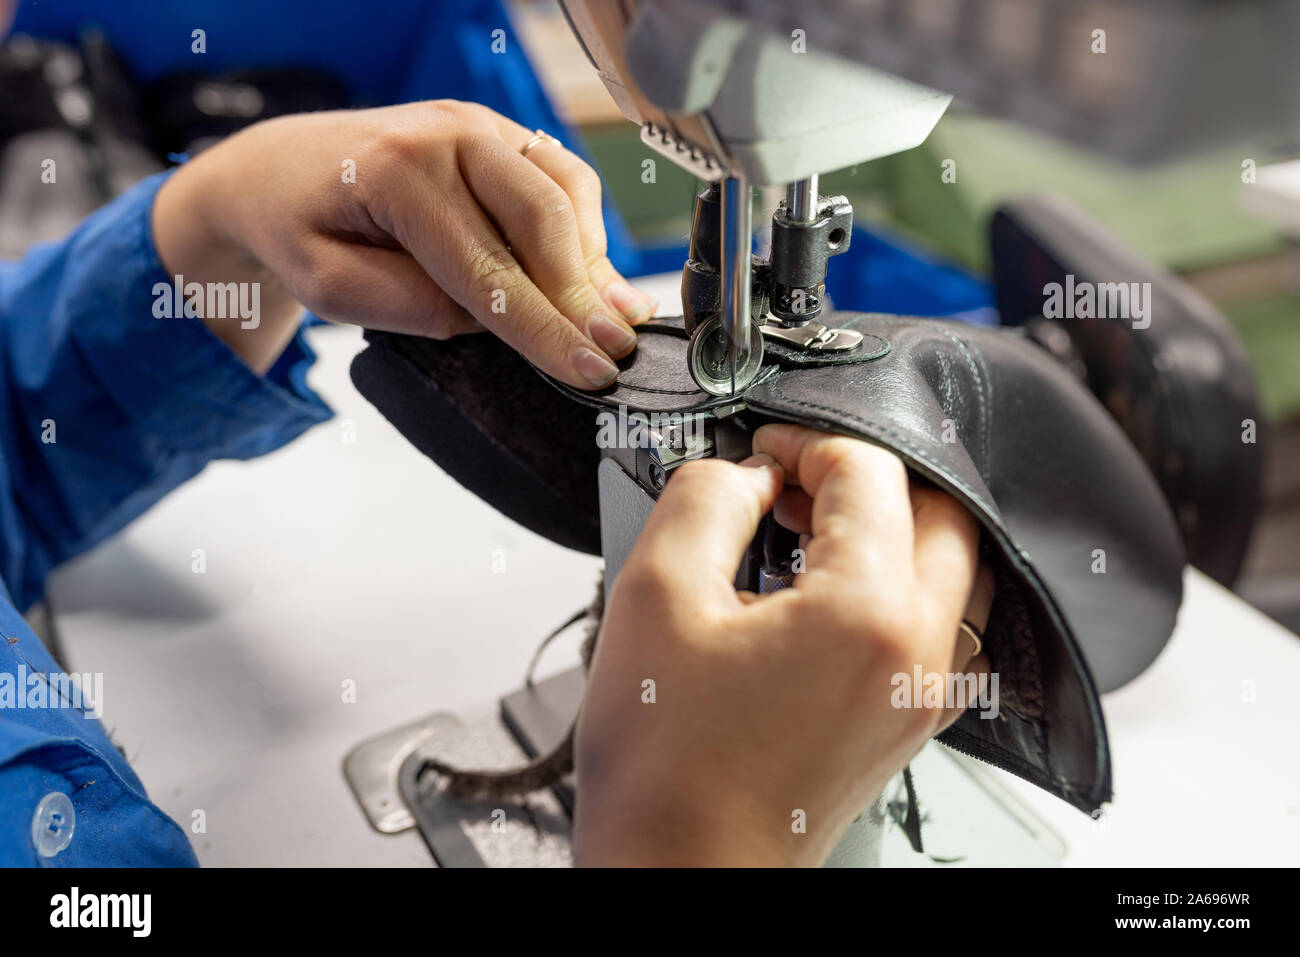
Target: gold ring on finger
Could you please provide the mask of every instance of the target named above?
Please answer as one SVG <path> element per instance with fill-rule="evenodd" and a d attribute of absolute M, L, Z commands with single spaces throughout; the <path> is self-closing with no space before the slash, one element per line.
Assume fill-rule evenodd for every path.
<path fill-rule="evenodd" d="M 534 134 L 523 146 L 520 150 L 521 155 L 525 155 L 533 148 L 544 143 L 551 143 L 557 145 L 562 145 L 558 139 L 552 136 L 541 129 L 537 129 Z"/>

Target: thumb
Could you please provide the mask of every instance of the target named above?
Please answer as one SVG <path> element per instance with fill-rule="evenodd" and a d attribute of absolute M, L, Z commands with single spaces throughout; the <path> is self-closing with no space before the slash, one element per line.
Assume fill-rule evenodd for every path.
<path fill-rule="evenodd" d="M 784 484 L 782 467 L 765 454 L 756 454 L 738 465 L 720 459 L 705 459 L 687 463 L 676 470 L 651 514 L 624 568 L 650 563 L 659 576 L 680 587 L 681 595 L 708 602 L 717 601 L 720 584 L 734 597 L 733 581 L 742 556 L 755 534 L 760 520 L 773 506 Z"/>

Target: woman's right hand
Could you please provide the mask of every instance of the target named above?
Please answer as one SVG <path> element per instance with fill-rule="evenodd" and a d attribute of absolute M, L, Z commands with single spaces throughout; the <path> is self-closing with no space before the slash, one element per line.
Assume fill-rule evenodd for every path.
<path fill-rule="evenodd" d="M 753 457 L 740 466 L 716 459 L 685 464 L 668 483 L 612 589 L 579 718 L 575 749 L 580 799 L 575 820 L 575 859 L 581 864 L 820 864 L 858 814 L 929 739 L 961 714 L 942 702 L 898 700 L 898 677 L 987 674 L 990 662 L 958 628 L 965 617 L 982 631 L 992 602 L 992 576 L 978 563 L 979 524 L 961 504 L 941 491 L 912 485 L 900 459 L 867 442 L 790 425 L 767 425 L 755 432 Z M 790 588 L 758 596 L 734 589 L 734 572 L 764 513 L 776 506 L 776 520 L 806 537 L 806 567 Z"/>

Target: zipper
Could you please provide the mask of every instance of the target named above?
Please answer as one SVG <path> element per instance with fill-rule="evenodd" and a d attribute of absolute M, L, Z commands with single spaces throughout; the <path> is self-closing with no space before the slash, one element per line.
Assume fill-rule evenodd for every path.
<path fill-rule="evenodd" d="M 1095 814 L 1106 801 L 1098 802 L 1099 806 L 1091 811 L 1087 811 L 1074 801 L 1050 778 L 1034 769 L 1040 775 L 1037 779 L 1028 773 L 1003 763 L 991 748 L 974 743 L 968 744 L 942 740 L 936 736 L 935 740 L 945 747 L 1016 777 L 1059 798 L 1071 806 L 1086 813 Z"/>

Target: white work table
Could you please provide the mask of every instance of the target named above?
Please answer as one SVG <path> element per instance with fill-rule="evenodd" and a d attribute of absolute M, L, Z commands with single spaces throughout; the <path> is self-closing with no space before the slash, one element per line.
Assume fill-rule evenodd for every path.
<path fill-rule="evenodd" d="M 124 748 L 155 801 L 188 829 L 196 808 L 206 816 L 206 833 L 192 836 L 199 859 L 206 865 L 428 865 L 431 858 L 416 832 L 382 836 L 370 828 L 339 770 L 344 753 L 364 739 L 444 708 L 469 717 L 493 713 L 498 696 L 515 688 L 540 637 L 589 600 L 601 562 L 561 548 L 517 526 L 464 490 L 407 443 L 352 387 L 346 369 L 362 342 L 356 329 L 318 328 L 310 336 L 321 357 L 310 379 L 339 416 L 274 454 L 249 463 L 216 462 L 120 535 L 55 573 L 50 594 L 72 671 L 104 672 L 105 724 Z M 1176 633 L 1149 671 L 1104 700 L 1115 767 L 1115 802 L 1100 823 L 1001 771 L 1006 785 L 1065 838 L 1067 865 L 1293 865 L 1300 861 L 1300 765 L 1298 761 L 1300 640 L 1201 575 L 1191 571 Z M 575 662 L 576 633 L 547 653 L 542 675 Z M 206 554 L 206 573 L 192 572 L 194 549 Z M 343 701 L 346 681 L 355 682 L 355 704 Z"/>

